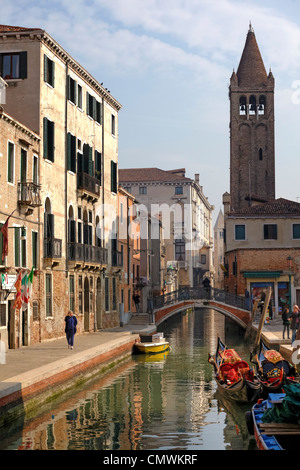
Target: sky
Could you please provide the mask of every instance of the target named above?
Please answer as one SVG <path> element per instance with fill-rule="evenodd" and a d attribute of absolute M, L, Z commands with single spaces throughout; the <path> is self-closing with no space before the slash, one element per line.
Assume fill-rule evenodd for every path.
<path fill-rule="evenodd" d="M 187 177 L 193 178 L 197 172 L 205 195 L 214 207 L 213 224 L 222 206 L 222 194 L 229 190 L 229 107 L 228 88 L 232 71 L 237 70 L 251 21 L 267 73 L 271 69 L 275 79 L 275 128 L 276 196 L 300 202 L 300 2 L 296 0 L 78 0 L 45 1 L 17 0 L 10 2 L 0 0 L 0 23 L 9 25 L 42 28 L 99 81 L 122 105 L 119 115 L 119 168 L 155 167 L 165 170 L 185 167 Z"/>

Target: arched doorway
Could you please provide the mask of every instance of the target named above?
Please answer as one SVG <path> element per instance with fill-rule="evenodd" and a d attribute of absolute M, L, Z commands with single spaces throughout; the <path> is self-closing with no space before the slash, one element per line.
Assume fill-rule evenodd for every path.
<path fill-rule="evenodd" d="M 98 329 L 102 328 L 102 323 L 101 304 L 101 281 L 100 277 L 97 278 L 96 287 L 96 328 Z"/>
<path fill-rule="evenodd" d="M 89 281 L 88 277 L 85 277 L 84 284 L 84 331 L 88 332 L 89 330 L 89 287 Z"/>

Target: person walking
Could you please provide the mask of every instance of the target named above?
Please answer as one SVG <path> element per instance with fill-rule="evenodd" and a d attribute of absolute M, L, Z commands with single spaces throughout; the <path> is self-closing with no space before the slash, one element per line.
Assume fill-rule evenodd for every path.
<path fill-rule="evenodd" d="M 135 304 L 136 312 L 139 313 L 139 307 L 140 297 L 138 293 L 136 292 L 137 293 L 133 294 L 133 300 Z"/>
<path fill-rule="evenodd" d="M 297 331 L 297 330 L 299 326 L 299 307 L 296 305 L 294 305 L 293 310 L 291 317 L 291 325 L 290 325 L 292 332 L 292 345 L 295 340 Z"/>
<path fill-rule="evenodd" d="M 73 349 L 74 341 L 74 337 L 76 333 L 77 327 L 76 329 L 77 323 L 77 319 L 76 317 L 70 309 L 65 319 L 65 330 L 68 346 L 69 349 Z"/>
<path fill-rule="evenodd" d="M 285 308 L 282 315 L 283 327 L 283 339 L 285 339 L 285 332 L 287 332 L 287 336 L 289 340 L 290 338 L 290 334 L 289 336 L 290 328 L 290 322 L 289 309 L 287 308 Z"/>

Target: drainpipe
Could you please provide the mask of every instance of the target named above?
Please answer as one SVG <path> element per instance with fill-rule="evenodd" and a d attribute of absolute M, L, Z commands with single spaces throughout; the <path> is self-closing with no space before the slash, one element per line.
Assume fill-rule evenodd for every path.
<path fill-rule="evenodd" d="M 67 135 L 68 107 L 68 61 L 67 59 L 66 64 L 66 71 L 65 78 L 66 76 L 65 85 L 65 215 L 66 213 L 65 220 L 65 278 L 68 278 L 68 210 L 67 212 L 68 206 L 68 147 L 67 149 L 68 142 Z"/>

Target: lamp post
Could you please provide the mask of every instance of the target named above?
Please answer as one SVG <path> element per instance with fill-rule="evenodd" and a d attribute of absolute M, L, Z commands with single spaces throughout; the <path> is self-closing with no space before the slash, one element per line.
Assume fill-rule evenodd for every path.
<path fill-rule="evenodd" d="M 291 300 L 291 271 L 293 258 L 290 255 L 289 257 L 288 255 L 287 260 L 289 271 L 289 313 L 293 312 L 292 311 Z"/>

